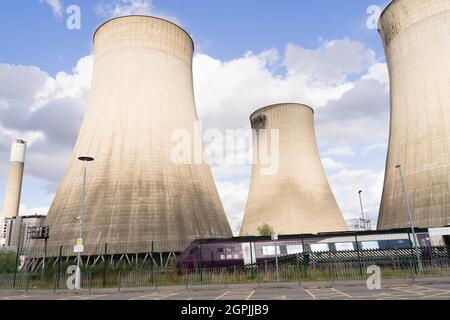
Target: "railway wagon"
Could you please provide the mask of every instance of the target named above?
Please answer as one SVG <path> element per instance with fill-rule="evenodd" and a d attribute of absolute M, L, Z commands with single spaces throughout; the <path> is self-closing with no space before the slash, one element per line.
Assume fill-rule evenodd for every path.
<path fill-rule="evenodd" d="M 231 267 L 243 267 L 258 264 L 263 264 L 273 260 L 277 257 L 282 258 L 292 255 L 313 253 L 317 256 L 328 253 L 347 252 L 363 252 L 367 250 L 374 252 L 379 252 L 379 255 L 386 255 L 389 250 L 402 249 L 410 249 L 415 246 L 410 228 L 396 229 L 372 231 L 309 234 L 299 235 L 282 235 L 275 240 L 270 237 L 237 237 L 225 239 L 207 239 L 195 240 L 181 253 L 177 262 L 177 268 L 181 270 L 185 269 Z M 419 248 L 427 248 L 435 246 L 446 246 L 450 249 L 450 226 L 441 228 L 416 228 L 415 231 Z M 422 250 L 422 254 L 426 254 L 426 250 Z"/>

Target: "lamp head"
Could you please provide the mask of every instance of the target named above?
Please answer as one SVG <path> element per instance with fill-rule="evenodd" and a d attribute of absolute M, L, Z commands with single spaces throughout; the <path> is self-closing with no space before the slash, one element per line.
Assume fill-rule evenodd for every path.
<path fill-rule="evenodd" d="M 84 155 L 79 157 L 78 156 L 78 160 L 83 161 L 88 161 L 86 162 L 94 161 L 94 158 L 86 155 Z"/>

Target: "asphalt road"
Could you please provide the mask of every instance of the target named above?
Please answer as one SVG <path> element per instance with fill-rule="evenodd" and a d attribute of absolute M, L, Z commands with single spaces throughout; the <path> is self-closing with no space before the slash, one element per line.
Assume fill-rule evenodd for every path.
<path fill-rule="evenodd" d="M 319 286 L 303 287 L 298 286 L 284 287 L 259 287 L 245 286 L 234 288 L 221 288 L 207 289 L 165 288 L 142 290 L 129 289 L 120 291 L 116 290 L 104 290 L 93 292 L 51 292 L 47 291 L 11 292 L 0 292 L 0 300 L 429 300 L 450 300 L 450 283 L 405 283 L 403 284 L 393 284 L 382 286 L 381 290 L 370 290 L 363 286 L 346 286 L 323 287 Z"/>

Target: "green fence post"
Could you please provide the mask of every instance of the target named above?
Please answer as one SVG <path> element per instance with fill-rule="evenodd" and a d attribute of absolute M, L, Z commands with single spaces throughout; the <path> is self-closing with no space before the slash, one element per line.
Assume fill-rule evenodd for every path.
<path fill-rule="evenodd" d="M 17 246 L 16 256 L 15 267 L 14 271 L 13 286 L 14 290 L 16 287 L 16 280 L 18 268 L 19 259 L 20 251 L 20 245 Z"/>
<path fill-rule="evenodd" d="M 104 256 L 103 273 L 103 288 L 107 287 L 106 286 L 106 276 L 107 260 L 107 243 L 105 243 L 104 250 Z"/>
<path fill-rule="evenodd" d="M 411 252 L 412 262 L 414 266 L 414 271 L 417 275 L 416 255 L 415 257 L 414 250 L 412 245 L 411 236 L 410 238 L 410 233 L 411 232 L 407 231 L 408 235 L 408 238 Z"/>
<path fill-rule="evenodd" d="M 56 277 L 56 289 L 59 289 L 60 283 L 61 264 L 62 254 L 62 246 L 60 246 L 59 250 L 58 265 Z"/>
<path fill-rule="evenodd" d="M 88 280 L 89 282 L 89 287 L 88 285 L 89 292 L 91 292 L 92 282 L 92 272 L 87 273 L 89 274 Z"/>
<path fill-rule="evenodd" d="M 121 289 L 121 271 L 119 271 L 118 276 L 118 290 L 120 293 Z"/>
<path fill-rule="evenodd" d="M 357 234 L 355 231 L 355 237 L 356 247 L 358 263 L 359 269 L 360 277 L 364 277 L 363 276 L 362 264 L 361 259 L 359 246 Z"/>
<path fill-rule="evenodd" d="M 307 277 L 307 264 L 305 252 L 306 252 L 305 249 L 304 239 L 303 237 L 301 238 L 302 242 L 302 254 L 304 270 L 305 280 Z"/>
<path fill-rule="evenodd" d="M 151 246 L 151 253 L 149 261 L 150 261 L 151 280 L 151 285 L 155 284 L 154 283 L 154 265 L 153 261 L 154 247 L 154 242 L 152 239 Z"/>
<path fill-rule="evenodd" d="M 200 259 L 200 281 L 202 284 L 203 280 L 203 263 L 202 248 L 202 244 L 200 243 L 199 251 Z"/>
<path fill-rule="evenodd" d="M 250 257 L 251 261 L 250 259 L 251 274 L 251 278 L 254 279 L 253 264 L 253 244 L 250 240 Z"/>
<path fill-rule="evenodd" d="M 29 274 L 27 271 L 26 276 L 26 282 L 25 293 L 29 292 L 28 291 L 29 279 Z"/>
<path fill-rule="evenodd" d="M 186 290 L 190 289 L 189 288 L 189 272 L 187 268 L 185 271 Z"/>

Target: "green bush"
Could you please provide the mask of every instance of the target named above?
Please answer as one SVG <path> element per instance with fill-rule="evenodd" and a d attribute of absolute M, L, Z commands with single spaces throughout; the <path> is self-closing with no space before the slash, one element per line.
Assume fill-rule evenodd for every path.
<path fill-rule="evenodd" d="M 16 254 L 13 252 L 4 251 L 6 252 L 0 252 L 0 274 L 3 274 L 14 273 L 15 268 L 16 264 Z"/>

